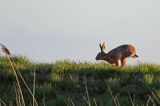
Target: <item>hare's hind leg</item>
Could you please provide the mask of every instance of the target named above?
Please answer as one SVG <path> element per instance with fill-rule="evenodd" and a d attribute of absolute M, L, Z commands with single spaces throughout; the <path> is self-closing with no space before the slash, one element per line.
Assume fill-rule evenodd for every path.
<path fill-rule="evenodd" d="M 121 65 L 121 60 L 119 60 L 116 62 L 116 66 L 120 67 Z"/>
<path fill-rule="evenodd" d="M 122 58 L 124 59 L 121 59 L 122 64 L 122 68 L 124 66 L 126 66 L 126 58 Z"/>

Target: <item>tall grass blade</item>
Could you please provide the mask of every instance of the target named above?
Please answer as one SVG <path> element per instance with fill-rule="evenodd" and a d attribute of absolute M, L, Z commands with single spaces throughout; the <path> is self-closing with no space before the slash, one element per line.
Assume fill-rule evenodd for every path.
<path fill-rule="evenodd" d="M 95 97 L 93 100 L 95 105 L 96 106 L 98 106 L 96 102 L 96 101 Z"/>
<path fill-rule="evenodd" d="M 16 83 L 14 83 L 15 92 L 16 94 L 16 98 L 17 106 L 24 106 L 26 105 L 22 102 L 24 101 L 20 91 L 19 85 Z"/>
<path fill-rule="evenodd" d="M 114 102 L 116 106 L 118 106 L 118 104 L 112 93 L 112 92 L 109 86 L 108 85 L 108 89 Z"/>
<path fill-rule="evenodd" d="M 15 69 L 13 65 L 13 61 L 12 63 L 11 58 L 8 54 L 7 57 L 11 66 L 13 71 L 16 78 L 16 80 L 18 88 L 19 91 L 21 96 L 20 96 L 22 100 L 21 103 L 22 101 L 23 106 L 25 106 L 25 103 L 22 91 L 18 77 Z"/>
<path fill-rule="evenodd" d="M 153 99 L 148 95 L 149 99 L 153 104 L 153 106 L 157 106 L 156 105 Z M 149 102 L 148 103 L 149 105 Z"/>
<path fill-rule="evenodd" d="M 75 105 L 72 100 L 73 99 L 68 98 L 67 102 L 68 101 L 69 102 L 65 104 L 67 104 L 67 106 L 75 106 Z"/>
<path fill-rule="evenodd" d="M 34 73 L 33 77 L 34 81 L 33 79 L 33 99 L 32 97 L 33 102 L 32 100 L 33 104 L 31 105 L 35 106 L 35 86 L 36 82 L 35 84 L 36 80 L 36 75 L 35 71 L 35 67 L 34 65 L 33 75 Z"/>
<path fill-rule="evenodd" d="M 36 105 L 37 106 L 38 106 L 38 104 L 31 90 L 26 82 L 20 72 L 15 62 L 14 63 L 14 59 L 10 57 L 10 61 L 12 59 L 11 63 L 13 60 L 13 63 L 16 68 L 18 74 L 25 85 L 32 97 L 33 98 Z"/>
<path fill-rule="evenodd" d="M 12 61 L 11 60 L 10 54 L 11 56 L 11 54 L 8 48 L 2 44 L 0 43 L 1 48 L 3 52 L 6 56 L 9 61 L 9 65 L 10 64 L 16 78 L 17 86 L 19 91 L 20 99 L 21 97 L 22 106 L 25 106 L 25 103 L 22 91 L 19 81 L 16 71 L 16 69 L 15 69 Z"/>
<path fill-rule="evenodd" d="M 2 105 L 3 106 L 7 106 L 4 101 L 0 98 L 0 102 Z"/>
<path fill-rule="evenodd" d="M 86 93 L 88 104 L 90 106 L 91 106 L 89 94 L 88 90 L 86 76 L 85 79 L 85 87 Z"/>
<path fill-rule="evenodd" d="M 160 106 L 160 101 L 156 96 L 154 92 L 152 91 L 151 90 L 149 87 L 147 87 L 151 93 L 152 95 Z"/>

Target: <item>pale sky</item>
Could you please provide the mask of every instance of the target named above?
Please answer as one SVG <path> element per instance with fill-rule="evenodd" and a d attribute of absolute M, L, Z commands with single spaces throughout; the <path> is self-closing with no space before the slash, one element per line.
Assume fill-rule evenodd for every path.
<path fill-rule="evenodd" d="M 95 62 L 95 57 L 100 50 L 98 44 L 102 42 L 106 42 L 107 46 L 106 52 L 120 45 L 125 44 L 130 44 L 134 45 L 137 49 L 137 55 L 139 55 L 139 60 L 144 62 L 155 63 L 160 63 L 160 48 L 159 50 L 160 42 L 160 0 L 0 0 L 0 42 L 6 45 L 10 50 L 14 54 L 19 55 L 23 55 L 29 57 L 32 61 L 47 62 L 53 62 L 57 60 L 70 59 L 70 60 L 83 61 Z M 129 63 L 136 63 L 136 59 L 128 59 Z"/>

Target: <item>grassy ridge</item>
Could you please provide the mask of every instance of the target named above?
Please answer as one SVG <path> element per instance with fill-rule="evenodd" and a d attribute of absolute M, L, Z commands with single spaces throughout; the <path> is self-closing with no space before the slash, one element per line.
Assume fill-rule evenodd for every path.
<path fill-rule="evenodd" d="M 126 106 L 135 104 L 142 105 L 154 105 L 152 104 L 160 105 L 160 66 L 153 64 L 142 64 L 138 66 L 130 66 L 123 68 L 117 68 L 105 63 L 96 64 L 90 63 L 78 63 L 71 61 L 61 61 L 50 64 L 46 63 L 34 63 L 25 57 L 13 57 L 14 62 L 18 68 L 27 83 L 32 90 L 33 88 L 34 71 L 36 75 L 35 97 L 39 105 L 44 105 L 50 106 L 54 104 L 56 106 L 70 106 L 74 105 L 79 106 L 89 106 L 87 105 L 96 106 L 96 105 L 101 106 L 107 105 L 110 106 L 121 105 Z M 16 104 L 16 97 L 14 85 L 15 77 L 12 70 L 10 65 L 5 57 L 1 57 L 0 60 L 0 97 L 2 101 L 7 104 Z M 25 100 L 27 104 L 32 104 L 32 98 L 27 90 L 21 80 L 20 81 Z"/>

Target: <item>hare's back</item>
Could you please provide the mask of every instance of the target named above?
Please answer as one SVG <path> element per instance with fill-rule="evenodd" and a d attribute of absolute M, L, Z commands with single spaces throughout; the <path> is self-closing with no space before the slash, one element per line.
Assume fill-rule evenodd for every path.
<path fill-rule="evenodd" d="M 126 57 L 133 56 L 136 54 L 136 50 L 134 46 L 127 44 L 129 45 L 125 44 L 127 45 L 122 45 L 118 47 L 117 48 L 119 52 L 120 52 L 122 56 Z"/>
<path fill-rule="evenodd" d="M 120 56 L 127 57 L 134 56 L 136 54 L 136 50 L 135 47 L 129 44 L 124 44 L 126 45 L 117 46 L 119 47 L 113 49 L 108 53 L 111 54 L 115 54 L 113 55 L 120 54 L 122 55 Z"/>

